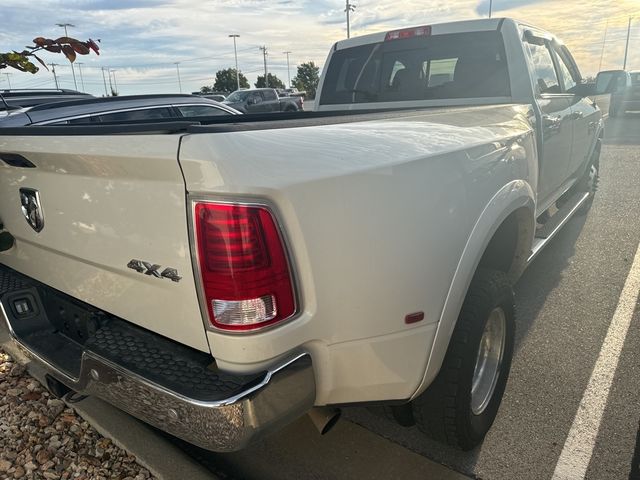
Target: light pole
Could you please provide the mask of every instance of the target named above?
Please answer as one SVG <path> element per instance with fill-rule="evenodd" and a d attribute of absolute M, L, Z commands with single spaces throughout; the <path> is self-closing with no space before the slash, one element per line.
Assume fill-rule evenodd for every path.
<path fill-rule="evenodd" d="M 489 3 L 489 18 L 492 18 L 492 0 L 490 0 Z"/>
<path fill-rule="evenodd" d="M 179 63 L 181 62 L 175 62 L 176 67 L 177 71 L 177 75 L 179 86 L 179 90 L 181 94 L 182 92 L 181 80 L 180 76 Z"/>
<path fill-rule="evenodd" d="M 286 54 L 287 58 L 287 64 L 288 82 L 289 88 L 291 88 L 290 68 L 290 66 L 289 55 L 293 52 L 289 51 L 285 51 L 284 54 Z"/>
<path fill-rule="evenodd" d="M 116 74 L 115 76 L 116 70 L 110 70 L 109 72 L 111 76 L 111 72 L 113 75 L 113 81 L 116 94 L 120 93 L 119 92 L 116 79 Z"/>
<path fill-rule="evenodd" d="M 346 0 L 346 8 L 345 8 L 347 24 L 347 38 L 350 38 L 350 12 L 354 12 L 356 7 L 356 5 L 350 4 L 350 0 Z"/>
<path fill-rule="evenodd" d="M 630 35 L 631 24 L 632 20 L 635 17 L 630 17 L 628 23 L 628 28 L 626 41 L 625 54 L 624 59 L 623 70 L 626 70 L 628 55 L 628 51 Z"/>
<path fill-rule="evenodd" d="M 57 77 L 55 67 L 58 65 L 54 63 L 51 63 L 50 66 L 52 67 L 52 71 L 54 78 L 56 89 L 59 89 L 59 85 Z"/>
<path fill-rule="evenodd" d="M 227 37 L 233 38 L 234 48 L 235 64 L 236 76 L 237 86 L 237 90 L 241 89 L 240 88 L 239 73 L 238 66 L 237 47 L 236 43 L 236 39 L 240 37 L 240 35 L 236 34 L 231 34 Z"/>
<path fill-rule="evenodd" d="M 268 79 L 267 58 L 267 48 L 266 46 L 259 47 L 259 49 L 263 52 L 264 68 L 265 88 L 269 88 Z"/>
<path fill-rule="evenodd" d="M 68 23 L 57 23 L 56 25 L 60 27 L 63 27 L 65 32 L 65 37 L 68 37 L 67 27 L 75 27 L 75 25 Z M 75 71 L 74 69 L 73 62 L 70 61 L 71 68 L 73 77 L 75 90 L 77 90 L 78 89 L 76 80 Z"/>
<path fill-rule="evenodd" d="M 105 97 L 108 96 L 106 80 L 105 73 L 105 69 L 106 68 L 102 67 L 101 68 L 103 79 L 105 93 Z"/>
<path fill-rule="evenodd" d="M 78 62 L 77 64 L 79 69 L 79 73 L 83 92 L 85 91 L 85 86 L 84 84 L 82 71 L 81 66 L 85 64 L 81 62 Z"/>
<path fill-rule="evenodd" d="M 606 41 L 608 30 L 609 19 L 607 19 L 606 23 L 605 28 L 602 46 L 601 54 L 598 71 L 599 73 L 602 69 L 602 65 L 604 56 Z"/>
<path fill-rule="evenodd" d="M 10 75 L 12 74 L 9 73 L 4 73 L 4 75 L 6 75 L 8 83 L 9 89 L 11 89 Z"/>
<path fill-rule="evenodd" d="M 111 71 L 107 66 L 107 70 L 109 85 L 109 87 L 111 94 L 112 97 L 114 93 L 114 89 L 111 76 Z"/>

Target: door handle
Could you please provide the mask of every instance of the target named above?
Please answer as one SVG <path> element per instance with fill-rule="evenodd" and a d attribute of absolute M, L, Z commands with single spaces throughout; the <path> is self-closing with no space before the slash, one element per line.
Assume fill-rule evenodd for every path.
<path fill-rule="evenodd" d="M 562 117 L 558 116 L 548 116 L 546 115 L 542 117 L 543 123 L 543 127 L 545 131 L 553 132 L 557 132 L 560 130 L 562 122 Z"/>
<path fill-rule="evenodd" d="M 17 154 L 0 152 L 0 160 L 8 165 L 13 167 L 24 168 L 36 168 L 36 166 L 26 158 L 24 156 Z"/>

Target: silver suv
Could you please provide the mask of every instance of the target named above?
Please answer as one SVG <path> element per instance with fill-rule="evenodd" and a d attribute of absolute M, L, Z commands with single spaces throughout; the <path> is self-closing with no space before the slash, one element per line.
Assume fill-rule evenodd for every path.
<path fill-rule="evenodd" d="M 95 98 L 49 103 L 39 105 L 10 112 L 7 116 L 0 118 L 0 127 L 11 127 L 33 125 L 63 125 L 67 124 L 86 125 L 116 122 L 120 123 L 155 120 L 206 117 L 241 114 L 242 113 L 226 105 L 205 98 L 184 94 L 186 95 L 147 95 Z"/>

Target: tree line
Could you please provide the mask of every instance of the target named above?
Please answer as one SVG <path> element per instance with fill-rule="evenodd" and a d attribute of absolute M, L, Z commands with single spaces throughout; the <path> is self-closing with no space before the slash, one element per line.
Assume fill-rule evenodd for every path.
<path fill-rule="evenodd" d="M 296 76 L 291 80 L 292 86 L 301 91 L 305 91 L 308 98 L 315 98 L 317 86 L 319 82 L 320 70 L 313 61 L 299 64 Z M 205 86 L 201 87 L 200 92 L 206 94 L 216 92 L 232 92 L 237 89 L 236 68 L 228 68 L 217 71 L 215 80 L 212 86 Z M 275 75 L 268 72 L 267 76 L 268 82 L 268 86 L 272 88 L 284 89 L 286 84 Z M 239 80 L 240 88 L 250 88 L 250 85 L 245 75 L 240 71 L 238 76 Z M 264 75 L 260 75 L 254 84 L 256 88 L 264 88 L 266 84 Z"/>

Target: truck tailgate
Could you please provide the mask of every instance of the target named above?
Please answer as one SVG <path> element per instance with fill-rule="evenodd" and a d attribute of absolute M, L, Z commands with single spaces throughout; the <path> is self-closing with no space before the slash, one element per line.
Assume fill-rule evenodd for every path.
<path fill-rule="evenodd" d="M 0 177 L 0 220 L 16 240 L 14 248 L 0 254 L 0 263 L 81 300 L 143 327 L 202 351 L 209 351 L 198 302 L 191 261 L 186 213 L 185 186 L 177 160 L 180 135 L 146 134 L 142 135 L 68 136 L 0 136 Z M 42 215 L 42 223 L 38 221 L 38 214 Z"/>

